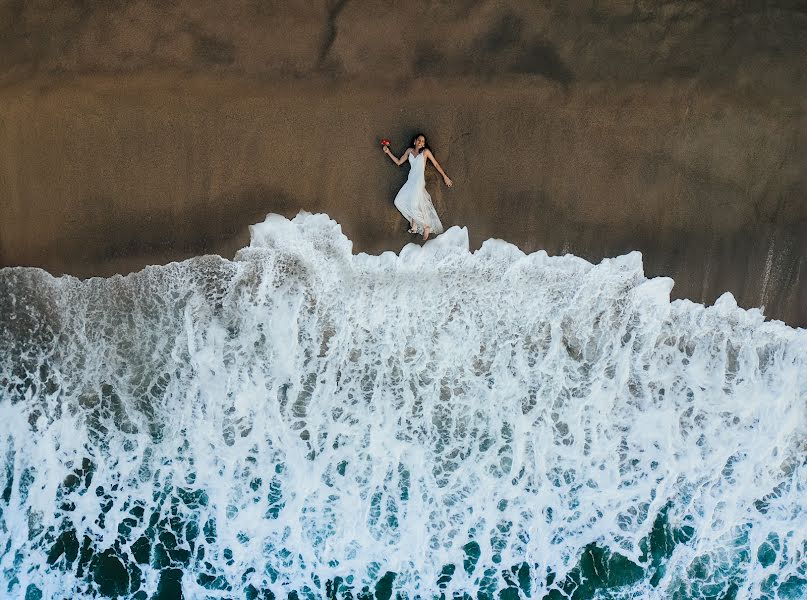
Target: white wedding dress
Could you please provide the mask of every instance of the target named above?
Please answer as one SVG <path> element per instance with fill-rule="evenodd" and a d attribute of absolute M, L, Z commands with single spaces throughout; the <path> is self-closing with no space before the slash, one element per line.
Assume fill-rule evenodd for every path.
<path fill-rule="evenodd" d="M 425 187 L 425 167 L 426 159 L 423 151 L 416 156 L 411 152 L 409 156 L 410 170 L 408 178 L 396 196 L 394 203 L 396 207 L 410 223 L 414 221 L 417 233 L 423 234 L 425 227 L 429 227 L 430 233 L 438 234 L 443 232 L 443 227 L 435 210 L 430 197 Z"/>

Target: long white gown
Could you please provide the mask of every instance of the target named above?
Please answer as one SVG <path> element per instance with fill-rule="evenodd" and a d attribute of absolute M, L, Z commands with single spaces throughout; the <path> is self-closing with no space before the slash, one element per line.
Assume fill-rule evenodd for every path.
<path fill-rule="evenodd" d="M 431 233 L 438 234 L 443 232 L 443 227 L 435 210 L 430 197 L 425 187 L 425 169 L 426 159 L 423 151 L 416 156 L 411 152 L 409 156 L 410 170 L 408 179 L 399 191 L 394 202 L 396 208 L 400 211 L 410 224 L 414 220 L 417 232 L 422 234 L 427 225 Z"/>

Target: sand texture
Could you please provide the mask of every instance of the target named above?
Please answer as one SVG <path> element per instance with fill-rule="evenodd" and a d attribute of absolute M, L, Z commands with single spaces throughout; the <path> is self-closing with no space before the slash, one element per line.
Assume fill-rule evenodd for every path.
<path fill-rule="evenodd" d="M 467 225 L 474 245 L 490 237 L 504 238 L 524 249 L 576 254 L 593 261 L 632 250 L 642 251 L 647 275 L 673 276 L 676 296 L 707 303 L 729 290 L 744 307 L 764 306 L 767 315 L 801 327 L 807 325 L 807 20 L 803 2 L 772 2 L 757 10 L 741 3 L 541 2 L 360 3 L 354 2 L 127 2 L 6 2 L 0 9 L 0 265 L 40 266 L 55 274 L 110 275 L 209 252 L 230 256 L 248 241 L 247 227 L 269 213 L 326 212 L 341 223 L 357 251 L 398 250 L 412 238 L 391 200 L 407 176 L 380 153 L 378 139 L 388 136 L 400 153 L 414 133 L 422 130 L 456 187 L 448 190 L 432 168 L 426 183 L 445 226 Z"/>

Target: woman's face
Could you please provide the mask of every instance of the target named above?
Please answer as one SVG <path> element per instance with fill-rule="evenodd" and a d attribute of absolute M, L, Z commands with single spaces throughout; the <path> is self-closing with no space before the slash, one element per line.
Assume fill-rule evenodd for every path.
<path fill-rule="evenodd" d="M 426 142 L 425 137 L 421 135 L 416 138 L 415 139 L 414 145 L 415 149 L 419 151 L 419 150 L 425 146 Z"/>

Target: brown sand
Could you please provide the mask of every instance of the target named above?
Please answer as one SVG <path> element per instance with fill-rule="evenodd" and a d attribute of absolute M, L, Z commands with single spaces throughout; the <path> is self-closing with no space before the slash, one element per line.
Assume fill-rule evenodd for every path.
<path fill-rule="evenodd" d="M 433 170 L 426 181 L 444 225 L 467 225 L 474 245 L 489 237 L 504 238 L 527 250 L 577 254 L 593 261 L 632 250 L 643 252 L 646 274 L 673 276 L 676 296 L 710 304 L 722 291 L 732 291 L 743 307 L 765 306 L 766 315 L 807 326 L 807 83 L 805 76 L 807 17 L 785 3 L 763 14 L 711 10 L 708 4 L 691 3 L 646 14 L 605 2 L 564 10 L 535 7 L 533 2 L 476 2 L 392 8 L 343 2 L 267 5 L 228 3 L 226 8 L 179 2 L 166 9 L 145 2 L 38 10 L 35 3 L 4 9 L 10 18 L 0 70 L 0 264 L 37 266 L 82 277 L 121 273 L 205 253 L 231 254 L 248 242 L 247 226 L 275 211 L 292 217 L 299 209 L 327 213 L 341 223 L 357 251 L 397 250 L 411 239 L 391 201 L 406 175 L 380 153 L 378 138 L 390 137 L 397 152 L 421 129 L 456 186 L 448 191 Z"/>

